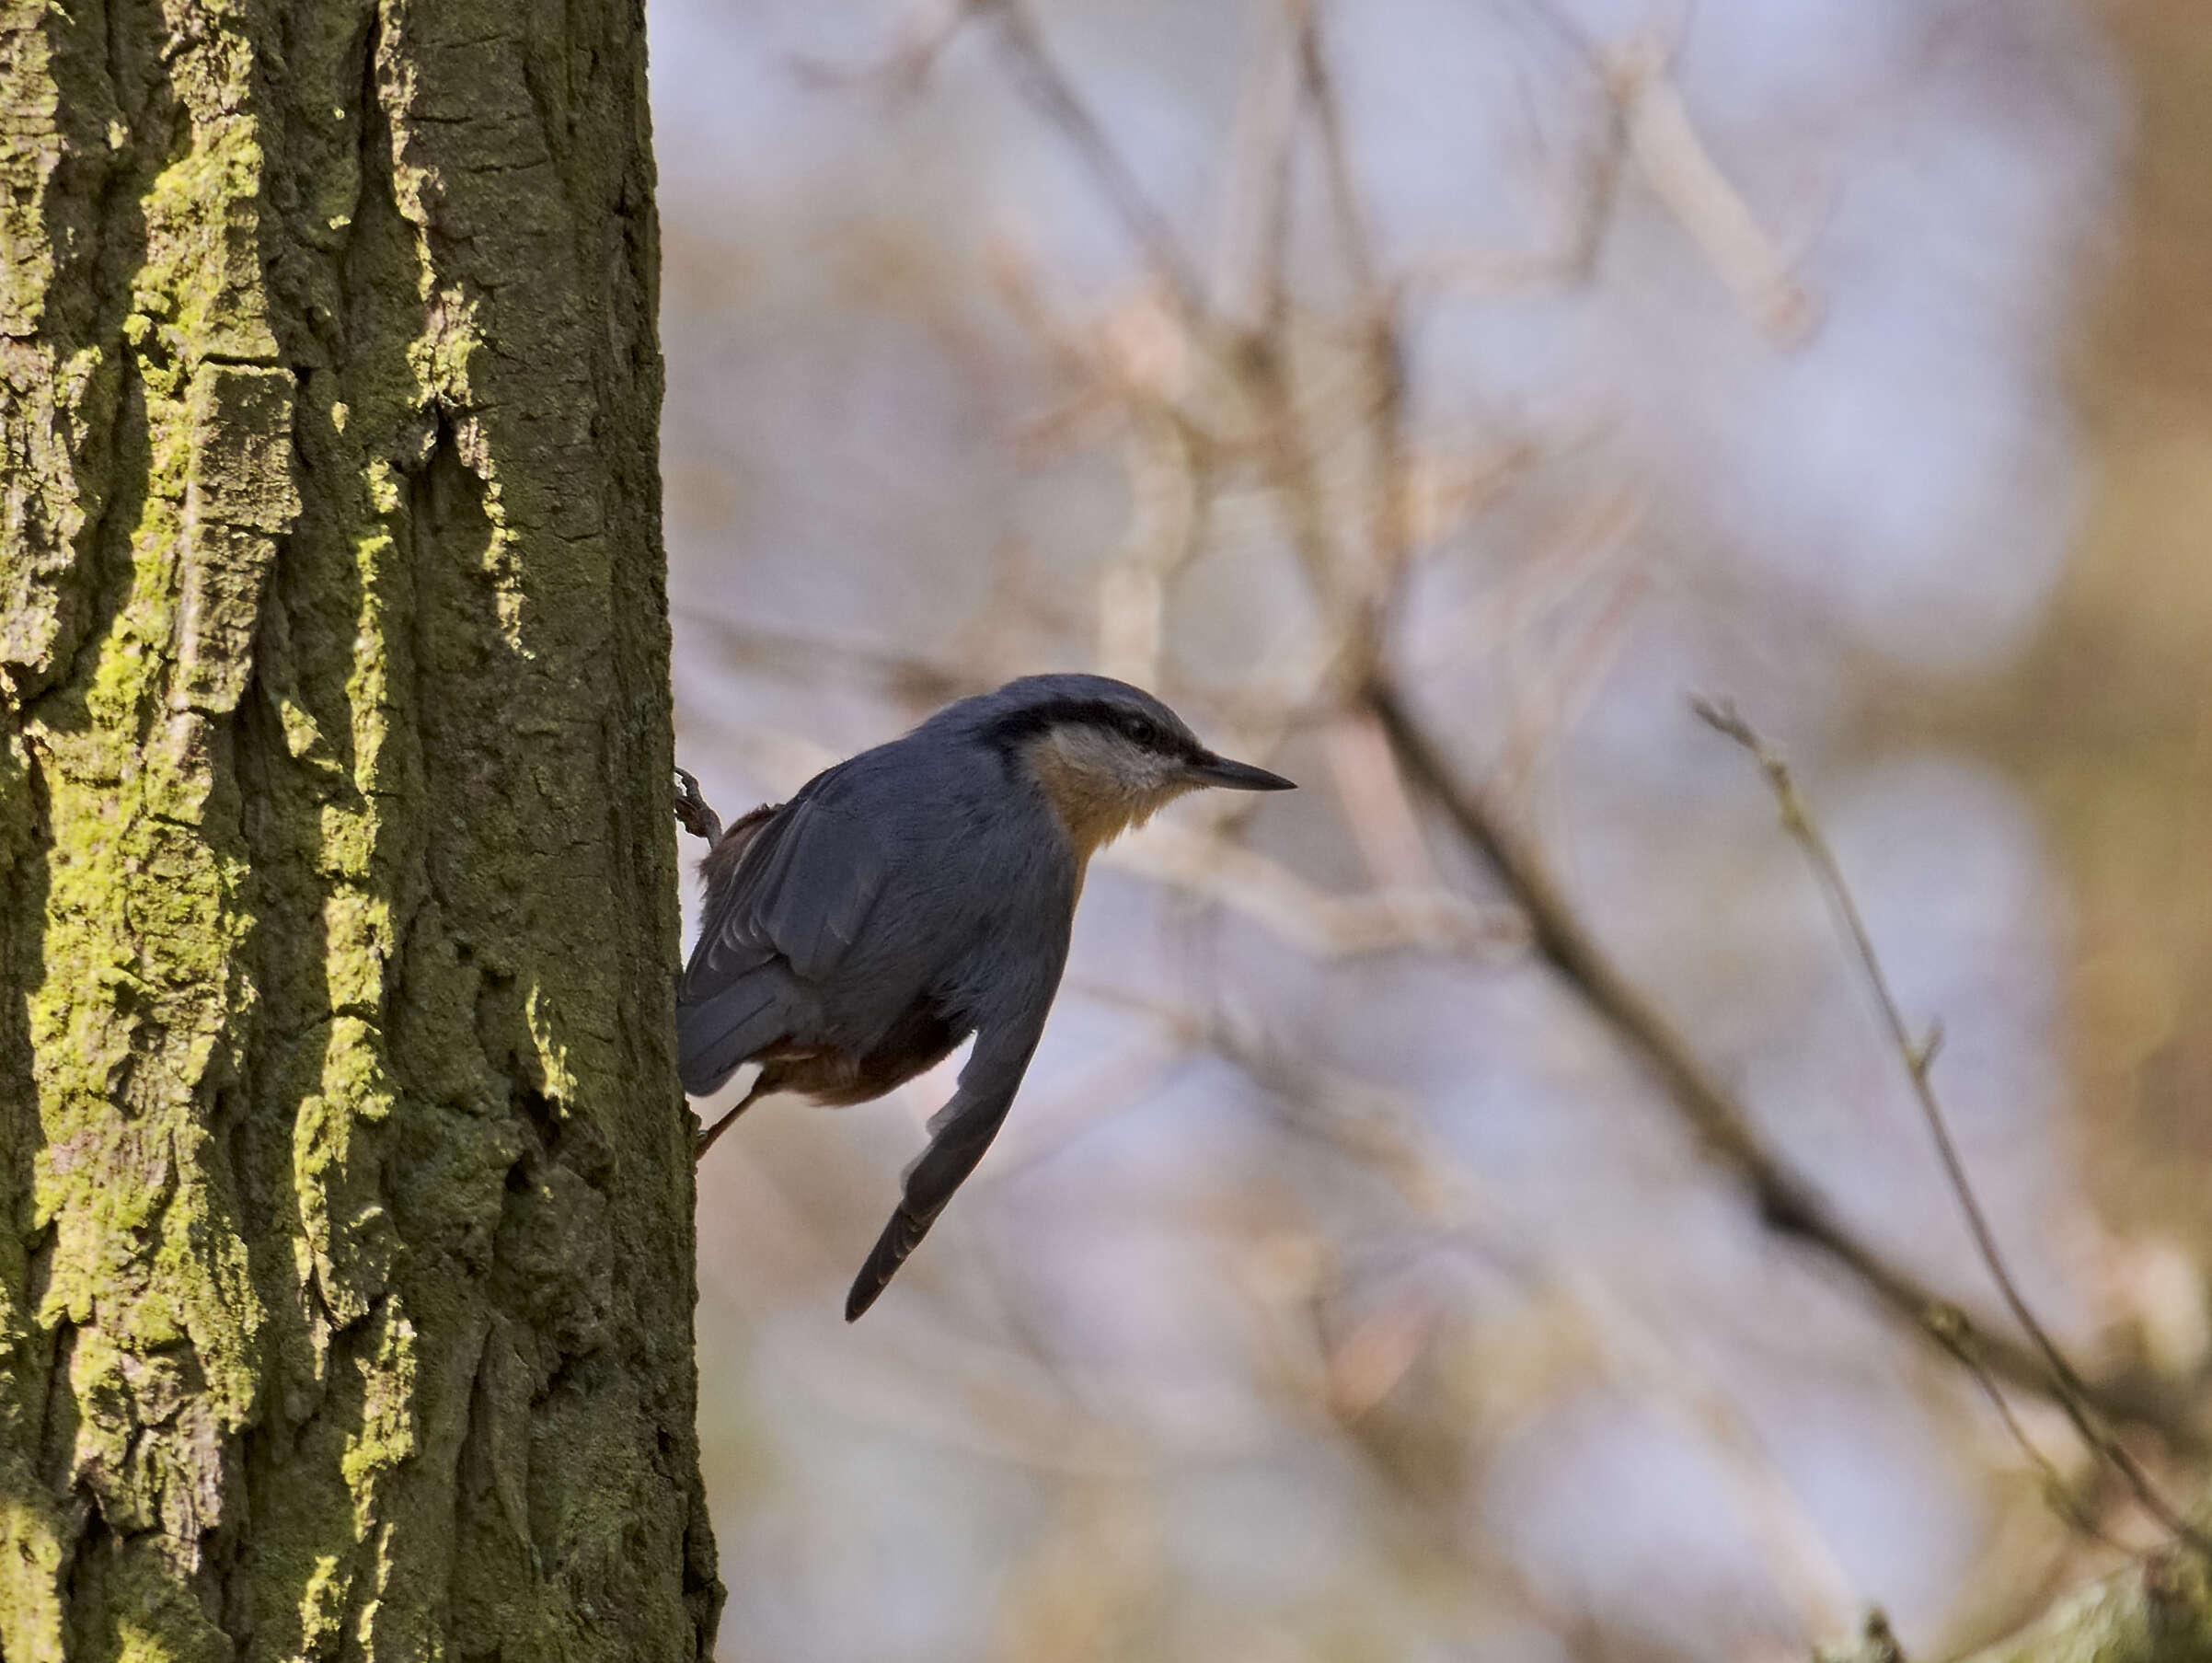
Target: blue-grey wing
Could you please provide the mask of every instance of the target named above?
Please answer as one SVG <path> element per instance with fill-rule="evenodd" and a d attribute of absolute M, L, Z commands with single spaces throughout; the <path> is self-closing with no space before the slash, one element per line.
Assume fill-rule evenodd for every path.
<path fill-rule="evenodd" d="M 677 1018 L 680 1070 L 686 1091 L 699 1096 L 718 1089 L 745 1060 L 780 1038 L 812 987 L 830 976 L 857 940 L 887 883 L 890 862 L 864 816 L 847 811 L 836 769 L 812 782 L 781 809 L 734 825 L 707 859 L 711 895 L 702 930 L 679 987 Z"/>
<path fill-rule="evenodd" d="M 889 875 L 889 861 L 866 816 L 847 811 L 834 773 L 821 778 L 755 830 L 711 903 L 685 977 L 685 996 L 700 999 L 771 958 L 781 958 L 800 980 L 817 983 L 832 974 L 866 923 Z"/>
<path fill-rule="evenodd" d="M 1057 984 L 1066 949 L 1064 940 L 1049 966 L 1040 962 L 1016 1011 L 1007 1019 L 985 1024 L 951 1099 L 929 1122 L 930 1143 L 904 1174 L 903 1198 L 851 1288 L 845 1314 L 849 1322 L 867 1311 L 959 1188 L 974 1171 L 1004 1122 L 1041 1037 Z"/>

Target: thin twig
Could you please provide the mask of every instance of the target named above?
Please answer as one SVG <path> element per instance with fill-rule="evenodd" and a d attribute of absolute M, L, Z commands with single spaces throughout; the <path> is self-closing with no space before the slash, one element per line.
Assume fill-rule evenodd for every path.
<path fill-rule="evenodd" d="M 1288 539 L 1319 605 L 1330 616 L 1342 611 L 1345 599 L 1345 582 L 1311 437 L 1293 384 L 1286 331 L 1250 335 L 1235 360 L 1241 386 L 1252 404 L 1262 458 Z"/>
<path fill-rule="evenodd" d="M 1383 724 L 1410 783 L 1435 804 L 1527 915 L 1535 949 L 1650 1069 L 1672 1103 L 1715 1157 L 1745 1184 L 1767 1226 L 1821 1251 L 1865 1286 L 1880 1302 L 1932 1336 L 1935 1322 L 1955 1324 L 1959 1336 L 1997 1377 L 2046 1394 L 2052 1389 L 2048 1370 L 2037 1353 L 1982 1329 L 1896 1263 L 1850 1232 L 1810 1184 L 1765 1144 L 1741 1105 L 1720 1085 L 1678 1033 L 1596 941 L 1534 849 L 1510 829 L 1481 794 L 1465 786 L 1388 678 L 1366 683 L 1359 697 Z M 2177 1449 L 2200 1449 L 2199 1433 L 2169 1402 L 2149 1395 L 2088 1386 L 2084 1392 L 2105 1415 L 2150 1426 Z"/>
<path fill-rule="evenodd" d="M 1952 1323 L 1931 1322 L 1928 1330 L 1977 1384 L 2013 1441 L 2039 1474 L 2045 1497 L 2073 1530 L 2122 1554 L 2132 1551 L 2103 1530 L 2056 1463 L 2031 1438 L 1998 1383 L 1970 1349 L 1959 1343 Z"/>
<path fill-rule="evenodd" d="M 1358 343 L 1368 388 L 1371 443 L 1370 527 L 1366 565 L 1355 588 L 1345 651 L 1345 681 L 1356 685 L 1381 652 L 1388 607 L 1413 552 L 1407 422 L 1409 368 L 1400 322 L 1399 287 L 1380 275 L 1367 213 L 1358 189 L 1342 107 L 1313 0 L 1289 0 L 1303 90 L 1314 111 L 1319 131 L 1333 223 L 1361 316 Z"/>
<path fill-rule="evenodd" d="M 1287 0 L 1303 91 L 1312 105 L 1320 129 L 1330 204 L 1339 243 L 1354 291 L 1365 295 L 1377 285 L 1377 270 L 1365 210 L 1355 181 L 1342 113 L 1312 0 Z"/>
<path fill-rule="evenodd" d="M 1217 290 L 1226 310 L 1262 333 L 1278 329 L 1288 314 L 1287 275 L 1299 87 L 1288 18 L 1278 18 L 1284 36 L 1253 53 L 1237 123 L 1238 133 L 1222 214 L 1223 239 Z"/>
<path fill-rule="evenodd" d="M 1767 1225 L 1815 1246 L 1924 1332 L 1944 1324 L 1992 1373 L 2039 1392 L 2051 1390 L 2047 1370 L 2034 1351 L 1978 1329 L 1907 1272 L 1850 1233 L 1810 1184 L 1765 1145 L 1741 1106 L 1712 1078 L 1681 1037 L 1595 942 L 1540 860 L 1426 741 L 1380 666 L 1380 610 L 1396 586 L 1411 549 L 1411 474 L 1401 436 L 1386 432 L 1378 438 L 1370 548 L 1377 560 L 1357 574 L 1346 569 L 1314 437 L 1296 393 L 1287 297 L 1264 295 L 1260 327 L 1233 334 L 1208 325 L 1196 278 L 1168 227 L 1048 50 L 1022 0 L 966 0 L 971 14 L 996 17 L 1000 49 L 1024 96 L 1075 146 L 1113 210 L 1171 288 L 1186 325 L 1209 346 L 1260 418 L 1254 447 L 1322 614 L 1349 621 L 1318 666 L 1324 693 L 1380 720 L 1409 784 L 1436 801 L 1469 844 L 1492 862 L 1528 918 L 1538 951 L 1655 1072 L 1669 1098 L 1716 1156 L 1747 1185 Z M 1366 373 L 1374 387 L 1362 420 L 1388 428 L 1403 419 L 1395 294 L 1385 294 L 1357 206 L 1343 133 L 1308 0 L 1286 0 L 1300 90 L 1320 125 L 1336 225 L 1354 282 L 1365 284 Z M 2153 1426 L 2178 1449 L 2198 1448 L 2199 1435 L 2168 1395 L 2140 1385 L 2089 1390 L 2106 1413 Z"/>
<path fill-rule="evenodd" d="M 969 0 L 972 11 L 997 20 L 997 40 L 1016 87 L 1043 117 L 1067 138 L 1126 229 L 1175 294 L 1187 324 L 1195 325 L 1205 314 L 1204 292 L 1165 217 L 1147 197 L 1045 43 L 1032 16 L 1020 0 Z"/>
<path fill-rule="evenodd" d="M 838 685 L 871 687 L 908 708 L 926 710 L 989 687 L 989 668 L 900 650 L 741 624 L 723 613 L 678 602 L 671 610 L 687 634 L 708 636 L 715 661 L 780 679 L 805 683 L 834 675 Z"/>
<path fill-rule="evenodd" d="M 1125 471 L 1131 486 L 1131 524 L 1125 545 L 1101 573 L 1098 592 L 1098 663 L 1102 672 L 1140 685 L 1156 686 L 1162 678 L 1169 585 L 1200 552 L 1211 506 L 1210 487 L 1185 431 L 1158 408 L 1133 407 L 1125 444 Z"/>
<path fill-rule="evenodd" d="M 1629 151 L 1651 186 L 1699 247 L 1714 271 L 1753 313 L 1771 341 L 1780 346 L 1796 345 L 1807 336 L 1817 318 L 1817 306 L 1711 156 L 1690 119 L 1680 91 L 1653 53 L 1623 64 L 1616 78 L 1624 114 Z"/>
<path fill-rule="evenodd" d="M 1501 953 L 1520 945 L 1523 925 L 1509 908 L 1486 909 L 1435 883 L 1383 884 L 1351 895 L 1331 894 L 1313 885 L 1277 861 L 1227 837 L 1163 819 L 1139 838 L 1113 847 L 1097 858 L 1109 868 L 1127 871 L 1253 918 L 1316 960 L 1334 961 L 1383 953 L 1412 951 L 1452 953 L 1470 960 Z"/>
<path fill-rule="evenodd" d="M 803 82 L 821 87 L 832 88 L 876 84 L 897 97 L 910 97 L 918 92 L 966 19 L 969 10 L 968 0 L 955 0 L 939 17 L 916 18 L 910 23 L 905 38 L 876 62 L 845 66 L 803 53 L 790 59 L 790 67 Z"/>
<path fill-rule="evenodd" d="M 1438 883 L 1437 869 L 1422 826 L 1385 736 L 1372 720 L 1353 712 L 1328 725 L 1319 735 L 1346 826 L 1374 883 L 1384 888 L 1434 888 Z"/>
<path fill-rule="evenodd" d="M 1902 1062 L 1951 1187 L 1980 1255 L 2008 1310 L 2030 1339 L 2048 1372 L 2050 1393 L 2088 1445 L 2120 1472 L 2149 1512 L 2201 1552 L 2212 1553 L 2212 1541 L 2168 1503 L 2131 1451 L 2106 1427 L 2092 1403 L 2091 1390 L 2027 1303 L 2017 1286 L 1970 1180 L 1932 1085 L 1932 1067 L 1941 1038 L 1940 1026 L 1917 1038 L 1907 1022 L 1838 861 L 1796 787 L 1786 763 L 1732 706 L 1699 699 L 1692 702 L 1696 713 L 1712 728 L 1745 749 L 1762 768 L 1777 803 L 1784 830 L 1803 852 L 1849 940 Z"/>
<path fill-rule="evenodd" d="M 1673 1405 L 1727 1458 L 1749 1500 L 1771 1527 L 1784 1574 L 1815 1628 L 1846 1601 L 1849 1584 L 1797 1492 L 1783 1476 L 1770 1450 L 1728 1393 L 1685 1357 L 1676 1336 L 1594 1278 L 1513 1237 L 1473 1174 L 1441 1147 L 1402 1095 L 1308 1061 L 1216 1015 L 1190 1028 L 1190 1038 L 1241 1070 L 1259 1086 L 1285 1127 L 1386 1181 L 1430 1240 L 1470 1251 L 1532 1297 L 1548 1299 L 1572 1316 L 1611 1377 Z M 1169 1024 L 1186 1021 L 1181 1007 L 1136 998 L 1123 1001 Z"/>

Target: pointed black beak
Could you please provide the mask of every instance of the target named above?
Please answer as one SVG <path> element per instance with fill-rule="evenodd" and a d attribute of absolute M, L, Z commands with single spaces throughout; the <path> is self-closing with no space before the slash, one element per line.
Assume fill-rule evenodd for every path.
<path fill-rule="evenodd" d="M 1190 777 L 1206 786 L 1246 791 L 1281 791 L 1296 789 L 1296 782 L 1252 765 L 1209 755 L 1189 766 Z"/>

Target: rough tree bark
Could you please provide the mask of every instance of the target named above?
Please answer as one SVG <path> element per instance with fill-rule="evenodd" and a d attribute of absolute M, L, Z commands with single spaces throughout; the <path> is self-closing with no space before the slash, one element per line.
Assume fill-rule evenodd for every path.
<path fill-rule="evenodd" d="M 656 239 L 639 0 L 0 0 L 0 1657 L 38 1659 L 690 1658 L 708 1653 L 720 1596 L 695 1457 L 690 1133 L 672 1066 L 671 978 L 677 945 L 666 623 L 657 482 Z"/>

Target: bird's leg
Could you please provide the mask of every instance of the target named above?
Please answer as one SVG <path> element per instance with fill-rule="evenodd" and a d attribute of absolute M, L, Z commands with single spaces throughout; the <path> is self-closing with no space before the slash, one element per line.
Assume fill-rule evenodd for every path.
<path fill-rule="evenodd" d="M 704 798 L 695 776 L 680 767 L 674 770 L 680 784 L 674 800 L 674 811 L 681 826 L 708 842 L 710 848 L 720 840 L 723 823 Z"/>
<path fill-rule="evenodd" d="M 699 1135 L 695 1146 L 695 1164 L 703 1159 L 713 1144 L 755 1098 L 762 1095 L 767 1078 L 767 1070 L 764 1069 L 739 1102 Z"/>

